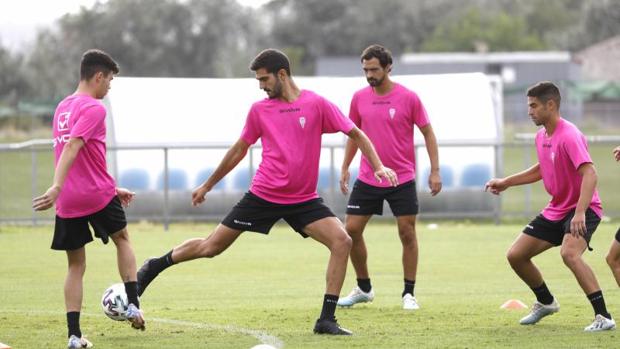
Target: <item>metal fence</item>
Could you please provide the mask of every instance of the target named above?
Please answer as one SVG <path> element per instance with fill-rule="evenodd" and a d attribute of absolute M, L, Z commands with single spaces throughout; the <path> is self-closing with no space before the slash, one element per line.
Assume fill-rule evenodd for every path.
<path fill-rule="evenodd" d="M 126 211 L 129 221 L 146 220 L 160 222 L 167 228 L 171 221 L 200 221 L 221 219 L 225 214 L 243 194 L 244 190 L 227 188 L 208 194 L 206 203 L 197 209 L 190 206 L 191 189 L 178 190 L 170 187 L 170 154 L 179 151 L 212 150 L 225 151 L 229 144 L 201 144 L 139 145 L 133 144 L 108 147 L 108 157 L 112 158 L 120 152 L 141 150 L 160 152 L 162 161 L 163 186 L 159 189 L 137 190 L 136 203 Z M 53 156 L 50 140 L 33 140 L 28 142 L 0 145 L 0 224 L 39 224 L 52 222 L 54 211 L 34 212 L 31 208 L 31 199 L 44 192 L 53 181 Z M 418 173 L 417 185 L 421 217 L 425 219 L 464 219 L 485 218 L 499 222 L 502 218 L 534 216 L 550 198 L 540 183 L 513 188 L 499 197 L 483 192 L 483 184 L 479 183 L 472 187 L 448 186 L 436 197 L 429 196 L 424 173 Z M 537 160 L 531 135 L 520 135 L 513 142 L 464 141 L 440 142 L 440 159 L 442 148 L 493 147 L 496 159 L 492 175 L 499 176 L 518 172 L 532 165 Z M 599 137 L 589 137 L 590 151 L 599 172 L 599 188 L 607 216 L 616 217 L 620 212 L 620 195 L 617 184 L 620 167 L 612 158 L 611 150 L 620 143 L 620 137 Z M 336 163 L 336 153 L 344 151 L 342 145 L 325 145 L 321 156 L 329 156 L 329 170 L 322 186 L 319 182 L 319 193 L 336 214 L 342 216 L 346 207 L 346 198 L 340 193 L 338 185 L 340 162 Z M 255 172 L 256 153 L 261 148 L 253 145 L 245 159 L 249 178 Z M 118 178 L 116 168 L 111 165 L 111 172 Z M 425 151 L 423 146 L 416 146 L 416 152 Z"/>

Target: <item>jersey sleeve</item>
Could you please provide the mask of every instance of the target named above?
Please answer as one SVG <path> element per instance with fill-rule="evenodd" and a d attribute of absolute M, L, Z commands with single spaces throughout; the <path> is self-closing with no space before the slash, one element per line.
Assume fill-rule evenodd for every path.
<path fill-rule="evenodd" d="M 411 111 L 412 119 L 413 117 L 412 123 L 416 125 L 419 129 L 426 126 L 431 123 L 430 122 L 427 112 L 422 102 L 419 97 L 416 93 L 411 93 L 410 103 Z"/>
<path fill-rule="evenodd" d="M 587 142 L 584 135 L 578 133 L 574 135 L 565 138 L 564 143 L 564 149 L 575 169 L 578 169 L 582 164 L 587 163 L 592 163 L 592 160 L 588 151 Z"/>
<path fill-rule="evenodd" d="M 70 136 L 72 138 L 81 138 L 85 143 L 89 141 L 101 127 L 105 125 L 106 109 L 100 104 L 98 105 L 89 105 L 80 111 L 80 116 L 71 129 Z"/>
<path fill-rule="evenodd" d="M 322 133 L 331 133 L 342 132 L 347 134 L 355 127 L 354 123 L 341 112 L 338 107 L 323 97 L 319 97 L 319 111 L 322 117 Z"/>
<path fill-rule="evenodd" d="M 249 144 L 254 144 L 258 139 L 261 135 L 261 131 L 260 124 L 258 118 L 258 114 L 255 107 L 253 105 L 247 116 L 245 125 L 241 133 L 240 138 Z"/>
<path fill-rule="evenodd" d="M 359 128 L 361 128 L 362 124 L 361 116 L 359 112 L 358 100 L 357 94 L 355 94 L 352 99 L 351 101 L 349 113 L 349 117 L 354 124 Z"/>

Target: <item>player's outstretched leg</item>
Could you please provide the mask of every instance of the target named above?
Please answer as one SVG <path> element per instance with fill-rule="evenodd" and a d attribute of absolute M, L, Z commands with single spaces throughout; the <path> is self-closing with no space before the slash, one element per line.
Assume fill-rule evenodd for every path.
<path fill-rule="evenodd" d="M 199 258 L 212 258 L 218 255 L 227 249 L 239 236 L 243 231 L 230 228 L 220 223 L 213 233 L 206 238 L 197 238 L 187 240 L 164 255 L 160 257 L 147 259 L 141 268 L 137 272 L 138 295 L 142 295 L 148 286 L 162 271 L 175 264 Z"/>

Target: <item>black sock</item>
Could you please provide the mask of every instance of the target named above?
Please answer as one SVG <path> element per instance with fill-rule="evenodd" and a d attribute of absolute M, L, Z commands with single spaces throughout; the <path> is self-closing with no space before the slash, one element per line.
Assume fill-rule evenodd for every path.
<path fill-rule="evenodd" d="M 358 277 L 357 282 L 358 287 L 364 292 L 367 293 L 372 289 L 371 283 L 369 278 L 367 279 L 359 279 Z"/>
<path fill-rule="evenodd" d="M 595 315 L 599 314 L 603 316 L 608 319 L 611 319 L 611 316 L 607 311 L 602 291 L 598 291 L 593 293 L 589 295 L 587 295 L 587 297 L 590 301 L 592 305 Z"/>
<path fill-rule="evenodd" d="M 158 274 L 159 273 L 169 267 L 173 265 L 174 263 L 172 259 L 172 250 L 166 254 L 158 258 L 154 259 L 149 262 L 149 267 L 153 269 L 152 270 Z"/>
<path fill-rule="evenodd" d="M 80 312 L 74 312 L 67 312 L 66 314 L 68 329 L 68 337 L 72 336 L 70 335 L 75 335 L 76 337 L 81 338 L 82 334 L 80 328 L 79 320 L 80 316 Z"/>
<path fill-rule="evenodd" d="M 124 284 L 126 293 L 128 298 L 128 303 L 133 304 L 138 308 L 140 308 L 140 306 L 138 297 L 137 292 L 137 283 L 138 282 L 135 281 L 131 282 L 125 282 Z"/>
<path fill-rule="evenodd" d="M 545 305 L 550 305 L 553 301 L 553 297 L 544 281 L 541 286 L 534 288 L 532 288 L 532 290 L 535 294 L 537 301 Z"/>
<path fill-rule="evenodd" d="M 320 320 L 335 320 L 335 311 L 338 300 L 339 297 L 335 295 L 325 294 L 324 297 L 323 305 L 320 317 Z"/>
<path fill-rule="evenodd" d="M 407 294 L 411 294 L 413 296 L 414 294 L 415 280 L 410 280 L 404 279 L 404 289 L 402 294 L 401 297 L 403 297 Z"/>

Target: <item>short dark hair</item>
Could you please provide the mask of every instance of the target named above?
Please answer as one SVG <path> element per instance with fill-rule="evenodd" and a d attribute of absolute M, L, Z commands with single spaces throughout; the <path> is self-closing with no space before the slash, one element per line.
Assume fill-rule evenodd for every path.
<path fill-rule="evenodd" d="M 273 48 L 269 48 L 264 50 L 257 55 L 251 63 L 250 68 L 251 71 L 256 71 L 262 68 L 266 69 L 268 73 L 276 74 L 280 69 L 284 69 L 289 77 L 291 75 L 290 62 L 287 56 L 283 52 Z"/>
<path fill-rule="evenodd" d="M 368 47 L 362 52 L 361 57 L 361 61 L 369 60 L 376 57 L 379 61 L 381 66 L 384 68 L 388 65 L 392 65 L 392 53 L 386 48 L 382 46 L 377 44 L 373 44 Z"/>
<path fill-rule="evenodd" d="M 545 105 L 549 100 L 553 100 L 559 109 L 561 101 L 561 96 L 559 90 L 557 86 L 551 82 L 547 81 L 542 81 L 533 86 L 528 89 L 527 94 L 528 97 L 535 97 L 539 99 Z"/>
<path fill-rule="evenodd" d="M 80 68 L 80 80 L 89 80 L 98 72 L 103 72 L 107 76 L 111 72 L 115 74 L 119 74 L 119 66 L 108 54 L 101 50 L 97 49 L 89 49 L 82 56 Z"/>

